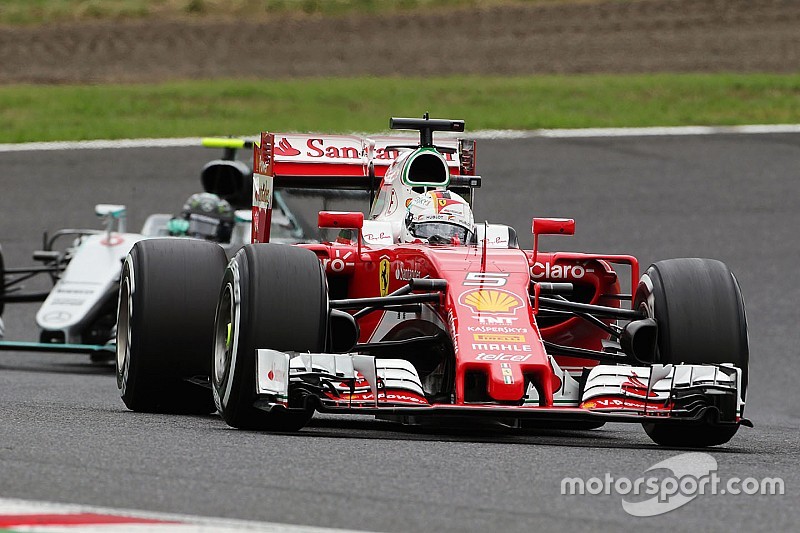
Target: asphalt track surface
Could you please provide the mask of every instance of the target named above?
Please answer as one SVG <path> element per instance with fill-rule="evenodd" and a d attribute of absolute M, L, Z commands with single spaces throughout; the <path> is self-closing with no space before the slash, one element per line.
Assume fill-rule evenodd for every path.
<path fill-rule="evenodd" d="M 294 435 L 273 435 L 233 430 L 216 417 L 183 417 L 137 414 L 124 410 L 111 371 L 88 363 L 86 357 L 0 353 L 0 496 L 297 524 L 386 531 L 528 531 L 550 529 L 565 531 L 721 531 L 796 530 L 799 519 L 800 456 L 797 380 L 800 355 L 798 265 L 800 258 L 800 175 L 800 134 L 601 139 L 528 139 L 479 142 L 478 163 L 486 184 L 475 205 L 477 218 L 513 224 L 525 242 L 531 216 L 568 216 L 577 219 L 576 236 L 542 238 L 542 247 L 636 254 L 643 265 L 669 257 L 704 256 L 727 261 L 739 278 L 747 302 L 752 358 L 747 414 L 757 427 L 743 428 L 729 444 L 712 450 L 721 477 L 782 477 L 786 488 L 785 496 L 705 495 L 666 515 L 636 519 L 623 512 L 619 495 L 561 496 L 560 484 L 563 477 L 641 476 L 649 466 L 682 452 L 653 446 L 640 427 L 614 424 L 600 430 L 576 432 L 410 431 L 366 418 L 315 418 L 310 427 Z M 26 265 L 45 228 L 97 226 L 91 207 L 98 202 L 126 202 L 132 229 L 140 226 L 148 212 L 175 212 L 198 184 L 198 168 L 213 155 L 201 148 L 138 149 L 1 153 L 0 158 L 0 238 L 8 265 Z M 34 304 L 9 307 L 4 315 L 8 340 L 35 340 Z"/>

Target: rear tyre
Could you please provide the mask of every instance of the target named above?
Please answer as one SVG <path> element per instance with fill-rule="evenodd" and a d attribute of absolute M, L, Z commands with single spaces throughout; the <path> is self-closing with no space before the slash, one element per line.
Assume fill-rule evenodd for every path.
<path fill-rule="evenodd" d="M 279 244 L 256 244 L 243 246 L 230 262 L 224 276 L 216 316 L 212 381 L 217 406 L 225 422 L 234 428 L 270 431 L 295 431 L 304 427 L 313 415 L 313 408 L 306 406 L 303 398 L 289 398 L 290 410 L 276 408 L 268 412 L 254 407 L 256 399 L 256 350 L 267 348 L 283 351 L 322 352 L 325 347 L 328 318 L 328 300 L 326 280 L 320 262 L 314 253 L 303 248 Z"/>
<path fill-rule="evenodd" d="M 216 411 L 210 388 L 186 381 L 191 378 L 209 378 L 211 369 L 210 359 L 213 348 L 213 324 L 219 286 L 227 261 L 224 250 L 215 243 L 186 239 L 155 239 L 136 242 L 124 263 L 120 283 L 120 294 L 117 315 L 117 348 L 116 359 L 117 383 L 125 406 L 134 411 L 193 414 L 208 414 Z"/>
<path fill-rule="evenodd" d="M 744 302 L 736 278 L 723 262 L 707 259 L 689 258 L 660 261 L 652 265 L 642 277 L 634 299 L 634 308 L 643 310 L 658 323 L 658 334 L 656 363 L 714 364 L 732 363 L 742 370 L 742 400 L 745 395 L 748 377 L 749 354 L 747 325 Z M 659 445 L 678 447 L 702 447 L 718 445 L 729 441 L 738 429 L 738 424 L 720 425 L 709 420 L 701 423 L 689 425 L 643 423 L 645 431 Z"/>

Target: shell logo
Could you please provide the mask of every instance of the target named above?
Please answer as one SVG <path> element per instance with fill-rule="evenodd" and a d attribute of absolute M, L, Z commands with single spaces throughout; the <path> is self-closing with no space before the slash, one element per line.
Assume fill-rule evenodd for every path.
<path fill-rule="evenodd" d="M 491 289 L 475 289 L 462 294 L 459 301 L 463 305 L 469 308 L 475 313 L 512 313 L 523 306 L 523 302 L 515 295 L 507 291 Z"/>

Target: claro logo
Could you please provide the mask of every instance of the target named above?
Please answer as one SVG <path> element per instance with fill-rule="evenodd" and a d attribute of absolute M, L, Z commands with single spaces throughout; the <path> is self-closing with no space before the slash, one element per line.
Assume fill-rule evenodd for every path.
<path fill-rule="evenodd" d="M 580 279 L 584 277 L 586 273 L 585 266 L 568 264 L 564 265 L 535 262 L 530 269 L 532 279 Z"/>

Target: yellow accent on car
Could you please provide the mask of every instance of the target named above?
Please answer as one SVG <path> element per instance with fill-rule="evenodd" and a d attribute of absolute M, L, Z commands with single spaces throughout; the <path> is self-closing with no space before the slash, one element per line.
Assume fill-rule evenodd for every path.
<path fill-rule="evenodd" d="M 387 296 L 389 292 L 390 276 L 390 271 L 391 269 L 389 260 L 384 258 L 380 261 L 379 274 L 379 279 L 380 297 Z"/>
<path fill-rule="evenodd" d="M 212 148 L 228 148 L 241 149 L 245 147 L 245 139 L 229 138 L 220 138 L 210 137 L 201 139 L 202 146 Z"/>
<path fill-rule="evenodd" d="M 463 296 L 463 303 L 472 309 L 476 313 L 486 312 L 493 313 L 497 312 L 502 313 L 510 313 L 523 305 L 519 298 L 512 294 L 504 291 L 485 289 L 479 289 L 471 291 Z"/>

